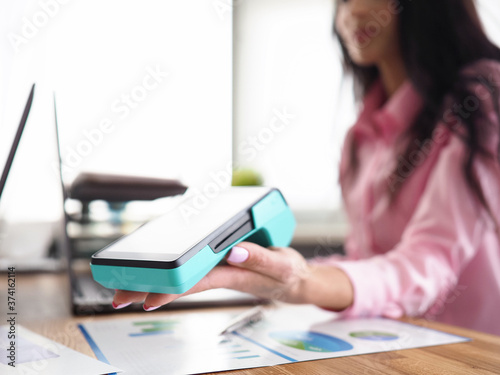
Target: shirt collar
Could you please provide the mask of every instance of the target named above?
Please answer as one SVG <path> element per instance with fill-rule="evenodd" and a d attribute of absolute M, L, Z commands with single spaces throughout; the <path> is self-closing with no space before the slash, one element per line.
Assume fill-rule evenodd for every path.
<path fill-rule="evenodd" d="M 413 122 L 415 118 L 422 108 L 422 99 L 413 86 L 410 81 L 405 81 L 388 100 L 383 86 L 381 80 L 377 80 L 373 85 L 365 96 L 363 103 L 363 109 L 355 126 L 355 134 L 358 139 L 367 138 L 382 138 L 389 143 L 404 132 Z"/>

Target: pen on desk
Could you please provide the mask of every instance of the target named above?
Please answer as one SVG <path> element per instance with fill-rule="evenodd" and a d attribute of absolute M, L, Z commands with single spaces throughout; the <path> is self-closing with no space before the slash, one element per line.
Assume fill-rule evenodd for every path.
<path fill-rule="evenodd" d="M 264 311 L 261 305 L 246 311 L 232 319 L 227 325 L 218 335 L 223 335 L 259 321 L 264 317 Z"/>

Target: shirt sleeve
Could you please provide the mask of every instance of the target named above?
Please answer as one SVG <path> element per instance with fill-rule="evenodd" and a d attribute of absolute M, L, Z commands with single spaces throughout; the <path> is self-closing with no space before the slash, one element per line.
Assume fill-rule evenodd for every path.
<path fill-rule="evenodd" d="M 447 295 L 456 285 L 461 271 L 476 253 L 484 226 L 484 211 L 466 181 L 462 167 L 466 152 L 464 143 L 455 135 L 450 135 L 448 140 L 440 150 L 416 210 L 396 247 L 384 255 L 377 255 L 367 259 L 354 261 L 338 261 L 334 264 L 345 271 L 352 282 L 355 294 L 353 305 L 341 313 L 345 316 L 383 316 L 395 318 L 405 315 L 414 316 L 428 314 L 440 309 L 446 300 Z M 480 179 L 495 178 L 487 175 L 487 169 L 482 168 Z"/>

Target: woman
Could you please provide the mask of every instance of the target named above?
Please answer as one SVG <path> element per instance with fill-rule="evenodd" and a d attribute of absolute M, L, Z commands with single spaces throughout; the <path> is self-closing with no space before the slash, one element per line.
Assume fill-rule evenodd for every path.
<path fill-rule="evenodd" d="M 356 91 L 362 98 L 362 110 L 357 121 L 346 137 L 340 169 L 340 181 L 351 230 L 345 244 L 346 258 L 330 257 L 307 262 L 295 249 L 275 248 L 270 251 L 252 243 L 242 243 L 232 249 L 227 259 L 229 266 L 216 267 L 188 293 L 219 287 L 229 288 L 295 303 L 310 303 L 339 312 L 345 316 L 420 316 L 493 333 L 500 334 L 497 316 L 500 306 L 500 180 L 499 123 L 500 50 L 489 41 L 482 30 L 472 1 L 464 0 L 417 1 L 369 0 L 339 0 L 336 4 L 335 31 L 343 49 L 346 68 L 355 76 Z M 149 311 L 173 300 L 179 296 L 117 291 L 113 305 L 118 308 L 144 300 L 144 308 Z"/>

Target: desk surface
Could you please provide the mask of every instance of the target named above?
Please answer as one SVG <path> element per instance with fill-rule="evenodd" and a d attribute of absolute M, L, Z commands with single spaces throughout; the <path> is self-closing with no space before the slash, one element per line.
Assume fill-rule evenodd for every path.
<path fill-rule="evenodd" d="M 318 375 L 323 374 L 361 374 L 368 373 L 391 374 L 448 374 L 465 373 L 500 374 L 500 337 L 420 319 L 405 318 L 400 320 L 410 323 L 466 337 L 472 338 L 471 342 L 364 355 L 329 359 L 281 365 L 270 367 L 225 372 L 222 374 L 243 374 L 252 375 L 277 374 L 281 375 L 296 374 Z M 61 274 L 16 274 L 16 309 L 18 313 L 18 323 L 38 333 L 87 355 L 95 357 L 92 351 L 77 327 L 78 323 L 96 320 L 122 318 L 144 317 L 144 313 L 117 314 L 87 317 L 73 317 L 70 312 L 68 282 L 66 276 Z M 7 286 L 0 289 L 0 296 L 2 316 L 6 316 Z M 4 272 L 0 277 L 5 279 L 4 285 L 7 285 L 7 276 Z M 169 315 L 169 312 L 154 312 L 153 314 Z M 236 310 L 240 308 L 226 308 Z"/>

